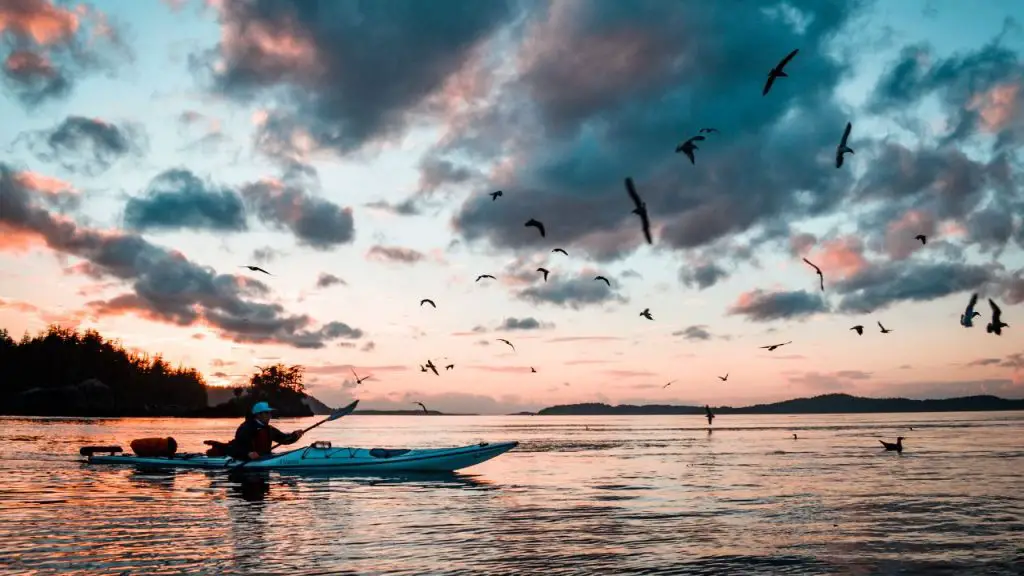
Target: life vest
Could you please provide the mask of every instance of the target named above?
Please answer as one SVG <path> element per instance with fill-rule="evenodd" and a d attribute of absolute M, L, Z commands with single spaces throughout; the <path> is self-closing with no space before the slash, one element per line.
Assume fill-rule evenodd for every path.
<path fill-rule="evenodd" d="M 253 437 L 251 451 L 255 451 L 261 455 L 267 454 L 271 452 L 272 444 L 271 435 L 269 426 L 264 426 L 256 429 Z"/>

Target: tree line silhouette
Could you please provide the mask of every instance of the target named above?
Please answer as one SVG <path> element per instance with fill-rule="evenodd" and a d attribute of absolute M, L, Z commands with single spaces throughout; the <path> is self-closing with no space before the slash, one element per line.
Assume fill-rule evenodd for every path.
<path fill-rule="evenodd" d="M 0 328 L 0 414 L 59 416 L 238 416 L 244 414 L 252 403 L 263 399 L 278 404 L 282 415 L 306 416 L 313 414 L 302 401 L 305 396 L 302 366 L 278 365 L 260 368 L 252 377 L 249 386 L 234 388 L 234 398 L 219 406 L 208 407 L 207 385 L 201 373 L 193 368 L 168 364 L 162 357 L 126 350 L 120 342 L 106 339 L 93 329 L 81 333 L 73 329 L 52 325 L 32 338 L 28 333 L 16 342 L 5 328 Z"/>

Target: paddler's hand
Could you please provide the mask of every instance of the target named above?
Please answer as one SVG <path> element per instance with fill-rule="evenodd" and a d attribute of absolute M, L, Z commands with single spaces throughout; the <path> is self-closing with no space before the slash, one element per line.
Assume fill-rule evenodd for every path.
<path fill-rule="evenodd" d="M 259 453 L 254 451 L 250 452 L 249 452 L 248 456 L 250 460 L 254 460 L 259 459 Z"/>
<path fill-rule="evenodd" d="M 297 430 L 292 433 L 292 436 L 296 442 L 298 440 L 303 436 L 303 431 L 301 430 Z"/>

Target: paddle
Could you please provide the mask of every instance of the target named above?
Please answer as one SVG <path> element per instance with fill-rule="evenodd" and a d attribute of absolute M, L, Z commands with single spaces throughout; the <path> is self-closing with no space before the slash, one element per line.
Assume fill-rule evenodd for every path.
<path fill-rule="evenodd" d="M 347 405 L 331 412 L 331 413 L 328 417 L 302 430 L 303 435 L 304 435 L 311 430 L 325 423 L 335 420 L 352 413 L 355 409 L 359 401 L 358 399 Z M 248 460 L 238 465 L 233 467 L 233 469 L 238 469 L 243 467 L 254 460 Z M 276 443 L 271 447 L 271 451 L 280 446 L 281 446 L 281 443 Z"/>

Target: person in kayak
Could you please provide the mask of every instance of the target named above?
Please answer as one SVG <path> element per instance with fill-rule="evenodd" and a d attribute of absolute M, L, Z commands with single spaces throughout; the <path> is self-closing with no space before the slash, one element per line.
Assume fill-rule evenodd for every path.
<path fill-rule="evenodd" d="M 243 460 L 254 460 L 271 454 L 272 444 L 276 442 L 286 445 L 295 443 L 302 437 L 303 433 L 300 429 L 287 435 L 270 424 L 273 410 L 268 403 L 260 401 L 252 407 L 251 413 L 237 429 L 233 440 L 229 443 L 231 456 L 236 459 Z"/>

